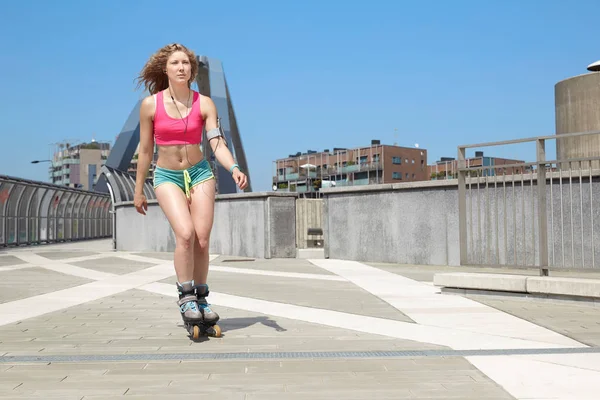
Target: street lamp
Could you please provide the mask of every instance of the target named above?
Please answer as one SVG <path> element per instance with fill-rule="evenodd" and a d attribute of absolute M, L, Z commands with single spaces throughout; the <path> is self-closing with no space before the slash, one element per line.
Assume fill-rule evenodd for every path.
<path fill-rule="evenodd" d="M 53 171 L 52 173 L 53 167 L 53 161 L 51 160 L 34 160 L 30 162 L 33 164 L 34 164 L 46 162 L 51 163 L 51 166 L 49 167 L 50 179 L 52 182 L 52 177 Z"/>

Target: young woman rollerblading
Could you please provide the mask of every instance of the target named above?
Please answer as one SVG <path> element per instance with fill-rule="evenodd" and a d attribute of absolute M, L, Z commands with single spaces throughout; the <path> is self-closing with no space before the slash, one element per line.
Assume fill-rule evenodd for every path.
<path fill-rule="evenodd" d="M 159 205 L 166 216 L 175 235 L 176 241 L 174 261 L 179 299 L 178 303 L 184 324 L 195 340 L 202 330 L 219 337 L 221 331 L 216 324 L 220 317 L 209 305 L 206 299 L 209 293 L 207 282 L 209 262 L 209 242 L 213 221 L 215 194 L 215 179 L 209 163 L 204 157 L 200 147 L 204 130 L 217 161 L 231 172 L 233 179 L 241 190 L 247 187 L 247 178 L 235 162 L 219 127 L 217 110 L 212 100 L 191 89 L 199 68 L 198 62 L 194 53 L 181 44 L 171 44 L 160 49 L 151 56 L 138 77 L 139 86 L 143 85 L 150 95 L 142 101 L 140 111 L 140 140 L 134 201 L 137 212 L 146 216 L 147 200 L 143 192 L 143 185 L 153 157 L 155 143 L 158 149 L 158 158 L 153 179 L 154 188 Z"/>

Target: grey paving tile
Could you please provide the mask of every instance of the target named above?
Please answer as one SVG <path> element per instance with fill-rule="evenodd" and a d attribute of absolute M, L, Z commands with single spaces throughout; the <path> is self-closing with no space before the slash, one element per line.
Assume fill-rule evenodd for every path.
<path fill-rule="evenodd" d="M 103 272 L 121 275 L 145 269 L 153 266 L 157 264 L 130 260 L 119 257 L 107 257 L 103 258 L 76 262 L 69 264 L 85 268 Z"/>
<path fill-rule="evenodd" d="M 11 391 L 18 387 L 18 386 L 22 385 L 22 381 L 20 377 L 16 379 L 4 380 L 0 383 L 0 392 L 4 391 L 5 392 Z"/>
<path fill-rule="evenodd" d="M 335 275 L 324 269 L 318 267 L 304 259 L 280 259 L 276 258 L 272 259 L 251 259 L 242 257 L 230 256 L 219 256 L 212 261 L 211 264 L 229 267 L 263 270 L 283 272 L 306 273 L 328 275 Z"/>
<path fill-rule="evenodd" d="M 308 350 L 321 351 L 342 350 L 350 346 L 354 351 L 397 349 L 438 349 L 443 347 L 413 341 L 390 338 L 386 336 L 362 333 L 283 318 L 272 318 L 268 316 L 224 307 L 216 307 L 222 318 L 219 324 L 224 332 L 223 338 L 208 338 L 197 344 L 189 340 L 183 327 L 174 298 L 134 289 L 120 294 L 5 326 L 0 327 L 0 352 L 10 355 L 53 354 L 62 355 L 85 354 L 129 354 L 197 352 L 221 352 L 304 351 Z"/>
<path fill-rule="evenodd" d="M 154 395 L 150 394 L 133 395 L 129 392 L 124 396 L 98 396 L 92 395 L 82 397 L 77 400 L 117 400 L 115 399 L 124 400 L 133 400 L 137 399 L 148 400 L 173 400 L 173 394 Z M 230 396 L 218 396 L 219 400 L 223 399 L 230 400 L 244 400 L 244 394 L 239 394 L 234 397 Z"/>
<path fill-rule="evenodd" d="M 95 395 L 85 396 L 77 400 L 114 400 L 118 399 L 123 400 L 123 399 L 132 400 L 138 399 L 145 400 L 173 400 L 173 395 L 169 394 L 159 395 L 146 394 L 136 395 L 132 395 L 129 391 L 125 397 L 121 396 L 97 396 Z M 227 400 L 244 400 L 244 394 L 239 394 L 235 395 L 229 395 L 223 396 L 219 395 L 218 398 L 220 400 L 224 399 Z"/>
<path fill-rule="evenodd" d="M 413 341 L 395 339 L 382 335 L 368 334 L 218 306 L 224 336 L 195 343 L 189 340 L 182 326 L 175 298 L 133 289 L 119 294 L 19 322 L 0 327 L 0 354 L 31 355 L 92 355 L 117 354 L 137 356 L 121 361 L 103 361 L 0 364 L 0 398 L 127 398 L 163 399 L 190 395 L 190 382 L 194 382 L 194 395 L 236 400 L 265 399 L 368 399 L 435 398 L 493 400 L 513 399 L 504 390 L 461 357 L 441 357 L 361 359 L 298 359 L 146 360 L 143 355 L 280 351 L 341 351 L 439 349 L 444 347 Z M 345 282 L 311 280 L 235 274 L 212 271 L 210 277 L 211 289 L 220 292 L 352 313 L 394 319 L 403 319 L 404 315 L 356 286 Z M 232 257 L 219 257 L 213 264 L 235 267 L 287 272 L 301 272 L 326 275 L 331 274 L 303 260 L 278 260 L 230 261 Z M 121 274 L 154 265 L 121 259 L 117 255 L 111 257 L 74 263 L 81 267 Z M 576 322 L 566 328 L 579 335 L 595 335 L 600 328 L 593 312 L 580 311 Z M 87 252 L 105 251 L 105 242 L 88 249 L 75 246 L 43 250 L 57 258 Z M 521 307 L 523 312 L 541 313 L 545 318 L 566 320 L 573 311 L 569 309 L 528 310 Z M 172 253 L 143 254 L 161 260 L 172 260 Z M 15 282 L 26 277 L 16 270 L 8 272 Z M 167 280 L 175 291 L 173 276 Z M 53 280 L 62 274 L 51 272 Z M 0 282 L 0 297 L 5 293 Z"/>
<path fill-rule="evenodd" d="M 193 387 L 191 391 L 189 381 L 178 381 L 173 383 L 165 388 L 152 388 L 140 386 L 132 387 L 127 391 L 127 397 L 136 395 L 141 396 L 154 395 L 189 396 L 192 392 L 195 396 L 210 395 L 213 397 L 245 400 L 247 392 L 264 392 L 268 391 L 277 392 L 284 394 L 285 389 L 283 385 L 279 384 L 254 384 L 251 386 L 233 383 L 225 384 L 221 382 L 217 384 L 210 384 L 205 381 Z"/>
<path fill-rule="evenodd" d="M 68 376 L 58 381 L 51 381 L 47 379 L 43 379 L 43 376 L 37 376 L 32 379 L 30 378 L 11 391 L 15 394 L 23 395 L 46 396 L 53 396 L 63 395 L 61 396 L 76 395 L 83 396 L 85 392 L 93 392 L 94 394 L 121 395 L 127 391 L 129 384 L 123 384 L 119 381 L 110 381 L 102 376 L 97 376 L 80 381 L 69 381 Z M 153 382 L 142 382 L 148 386 L 155 386 L 159 387 L 168 385 L 168 382 L 156 380 Z"/>
<path fill-rule="evenodd" d="M 68 275 L 38 267 L 37 267 L 0 272 L 0 303 L 4 303 L 51 292 L 76 286 L 91 282 L 91 280 L 84 278 Z"/>
<path fill-rule="evenodd" d="M 0 254 L 0 267 L 4 266 L 17 265 L 25 264 L 26 262 L 15 256 L 6 254 Z"/>
<path fill-rule="evenodd" d="M 209 285 L 211 290 L 234 295 L 309 307 L 329 309 L 353 314 L 377 317 L 409 322 L 413 322 L 410 318 L 386 302 L 362 289 L 350 282 L 326 281 L 273 276 L 255 275 L 242 275 L 231 273 L 211 271 L 209 277 Z M 175 285 L 175 276 L 161 282 Z"/>
<path fill-rule="evenodd" d="M 567 302 L 521 298 L 502 299 L 490 298 L 483 296 L 476 296 L 472 299 L 489 306 L 570 337 L 585 344 L 596 347 L 600 346 L 600 326 L 598 322 L 600 318 L 600 307 L 584 303 Z"/>
<path fill-rule="evenodd" d="M 131 254 L 135 255 L 158 259 L 160 260 L 171 261 L 174 259 L 174 253 L 170 252 L 136 252 Z"/>
<path fill-rule="evenodd" d="M 10 394 L 4 395 L 0 391 L 0 398 L 3 400 L 38 400 L 41 398 L 38 396 L 30 396 L 24 395 L 18 396 L 14 396 Z M 82 396 L 77 394 L 71 395 L 66 396 L 59 393 L 60 394 L 54 395 L 45 395 L 44 398 L 47 399 L 73 400 L 81 400 Z M 101 396 L 102 398 L 106 398 L 106 396 Z"/>
<path fill-rule="evenodd" d="M 397 389 L 390 391 L 377 390 L 375 391 L 371 389 L 363 391 L 340 389 L 331 390 L 327 387 L 323 387 L 317 391 L 299 391 L 293 392 L 287 391 L 283 397 L 281 393 L 248 393 L 245 400 L 305 400 L 309 399 L 314 400 L 338 400 L 340 399 L 349 400 L 384 399 L 385 400 L 408 399 L 414 398 L 412 394 L 409 390 L 397 388 Z"/>
<path fill-rule="evenodd" d="M 47 258 L 51 260 L 65 260 L 70 258 L 81 257 L 89 256 L 99 254 L 98 252 L 88 251 L 72 251 L 61 250 L 57 251 L 37 251 L 36 254 L 43 257 Z M 68 262 L 68 260 L 64 262 Z"/>

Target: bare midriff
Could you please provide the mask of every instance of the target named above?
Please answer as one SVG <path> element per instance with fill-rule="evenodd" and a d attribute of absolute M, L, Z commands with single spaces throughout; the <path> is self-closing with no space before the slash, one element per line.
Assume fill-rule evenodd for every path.
<path fill-rule="evenodd" d="M 158 154 L 157 167 L 174 170 L 184 170 L 202 161 L 204 158 L 199 144 L 189 144 L 187 145 L 162 145 L 158 146 Z"/>

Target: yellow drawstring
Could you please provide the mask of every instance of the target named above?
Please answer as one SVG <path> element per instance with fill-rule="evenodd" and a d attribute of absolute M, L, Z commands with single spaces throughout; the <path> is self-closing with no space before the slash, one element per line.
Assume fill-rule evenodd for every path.
<path fill-rule="evenodd" d="M 187 198 L 189 199 L 190 197 L 190 189 L 189 185 L 191 182 L 191 178 L 187 169 L 183 171 L 184 176 L 185 192 Z"/>

